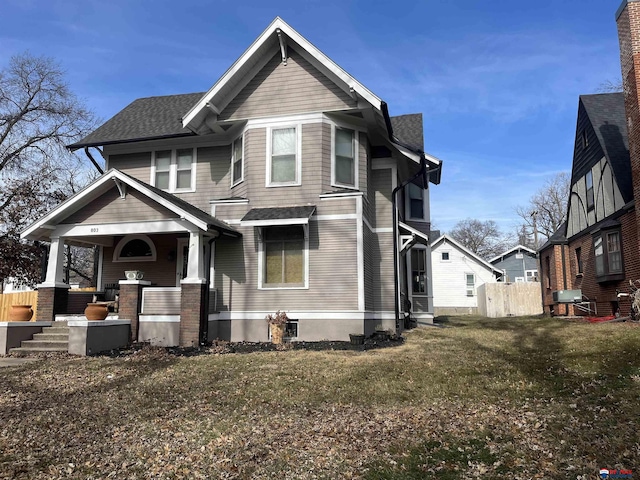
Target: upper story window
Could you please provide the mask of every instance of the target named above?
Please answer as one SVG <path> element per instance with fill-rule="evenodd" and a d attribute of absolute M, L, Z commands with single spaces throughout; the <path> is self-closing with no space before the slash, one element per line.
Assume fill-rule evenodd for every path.
<path fill-rule="evenodd" d="M 267 147 L 267 186 L 279 186 L 300 185 L 301 154 L 300 153 L 300 127 L 287 127 L 285 128 L 271 128 L 268 139 L 269 143 Z"/>
<path fill-rule="evenodd" d="M 357 188 L 357 159 L 356 134 L 354 130 L 338 127 L 334 127 L 334 137 L 332 171 L 332 184 L 337 186 L 353 188 Z"/>
<path fill-rule="evenodd" d="M 593 180 L 592 171 L 588 171 L 585 178 L 586 182 L 586 192 L 587 210 L 590 210 L 594 208 L 594 197 Z"/>
<path fill-rule="evenodd" d="M 196 167 L 195 150 L 191 148 L 182 149 L 155 151 L 152 156 L 151 183 L 155 187 L 171 192 L 182 192 L 195 191 L 195 179 Z"/>
<path fill-rule="evenodd" d="M 581 247 L 577 247 L 575 250 L 575 254 L 577 267 L 577 274 L 583 274 L 583 264 L 581 251 Z"/>
<path fill-rule="evenodd" d="M 244 136 L 241 136 L 233 142 L 232 147 L 232 187 L 243 181 L 244 169 L 243 159 L 244 157 L 244 147 L 243 143 Z"/>
<path fill-rule="evenodd" d="M 408 186 L 408 209 L 409 219 L 420 220 L 425 220 L 425 191 L 420 186 L 410 183 Z"/>
<path fill-rule="evenodd" d="M 450 252 L 441 252 L 441 261 L 450 261 Z"/>
<path fill-rule="evenodd" d="M 601 232 L 593 236 L 596 278 L 598 282 L 603 282 L 622 279 L 623 275 L 623 264 L 621 244 L 621 233 L 619 229 L 612 230 Z"/>

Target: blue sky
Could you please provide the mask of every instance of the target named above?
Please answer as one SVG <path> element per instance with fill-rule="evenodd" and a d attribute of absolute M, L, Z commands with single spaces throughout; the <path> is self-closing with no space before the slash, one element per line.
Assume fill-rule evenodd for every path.
<path fill-rule="evenodd" d="M 423 112 L 425 127 L 425 150 L 445 160 L 441 185 L 431 188 L 432 220 L 436 227 L 448 231 L 457 221 L 468 217 L 496 221 L 505 230 L 512 230 L 518 222 L 514 207 L 525 202 L 545 181 L 559 171 L 570 171 L 579 94 L 595 93 L 603 82 L 619 80 L 620 72 L 615 13 L 620 1 L 584 0 L 540 0 L 536 2 L 493 0 L 352 1 L 344 0 L 280 1 L 112 0 L 3 0 L 0 9 L 0 67 L 14 54 L 26 51 L 55 57 L 67 72 L 71 88 L 105 121 L 137 97 L 206 91 L 277 15 L 388 103 L 391 115 Z"/>

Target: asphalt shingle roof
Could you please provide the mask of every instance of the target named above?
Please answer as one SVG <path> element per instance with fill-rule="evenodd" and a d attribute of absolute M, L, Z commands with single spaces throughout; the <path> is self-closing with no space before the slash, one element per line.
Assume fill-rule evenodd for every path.
<path fill-rule="evenodd" d="M 394 117 L 390 117 L 393 132 L 397 139 L 411 147 L 418 150 L 424 150 L 423 127 L 422 113 L 416 114 L 408 114 Z"/>
<path fill-rule="evenodd" d="M 75 144 L 69 145 L 70 149 L 75 149 L 87 146 L 97 146 L 116 143 L 122 143 L 145 139 L 194 135 L 191 131 L 182 127 L 181 118 L 205 93 L 197 93 L 141 98 L 134 101 L 93 132 Z"/>
<path fill-rule="evenodd" d="M 189 130 L 182 127 L 182 117 L 204 96 L 206 92 L 141 98 L 134 101 L 90 134 L 76 143 L 68 146 L 73 150 L 87 146 L 94 146 L 170 137 L 195 135 Z M 423 150 L 423 133 L 422 114 L 409 114 L 390 118 L 394 134 L 400 141 L 415 149 Z"/>
<path fill-rule="evenodd" d="M 618 185 L 624 198 L 627 199 L 632 198 L 632 182 L 625 108 L 623 93 L 609 93 L 605 94 L 581 95 L 580 97 L 601 146 L 611 165 Z"/>
<path fill-rule="evenodd" d="M 316 206 L 294 206 L 290 207 L 260 208 L 251 209 L 240 221 L 281 220 L 296 218 L 308 218 L 315 212 Z"/>

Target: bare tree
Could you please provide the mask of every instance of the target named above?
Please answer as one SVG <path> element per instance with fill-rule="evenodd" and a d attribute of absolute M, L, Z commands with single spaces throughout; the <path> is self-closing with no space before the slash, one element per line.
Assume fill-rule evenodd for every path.
<path fill-rule="evenodd" d="M 500 230 L 496 222 L 492 220 L 482 221 L 475 219 L 468 218 L 457 223 L 449 233 L 449 235 L 470 250 L 482 258 L 487 259 L 496 256 L 505 250 L 509 244 L 509 241 Z"/>
<path fill-rule="evenodd" d="M 622 79 L 618 79 L 614 81 L 608 80 L 600 84 L 596 92 L 599 93 L 615 93 L 623 91 L 623 86 Z"/>
<path fill-rule="evenodd" d="M 77 173 L 81 170 L 85 170 L 79 158 L 67 151 L 65 145 L 84 135 L 95 127 L 95 117 L 69 89 L 60 66 L 53 59 L 46 57 L 36 57 L 26 53 L 12 57 L 7 67 L 0 74 L 0 280 L 12 276 L 25 283 L 35 283 L 39 278 L 42 247 L 19 239 L 20 231 L 71 193 L 79 183 L 89 178 Z M 76 170 L 76 174 L 70 174 L 70 170 Z M 75 187 L 69 188 L 70 181 Z"/>
<path fill-rule="evenodd" d="M 527 205 L 516 207 L 516 213 L 527 227 L 534 228 L 534 222 L 536 223 L 535 227 L 542 237 L 541 240 L 547 239 L 556 232 L 561 225 L 566 220 L 567 210 L 567 206 L 570 188 L 570 178 L 569 174 L 565 172 L 561 172 L 551 179 L 547 180 L 543 186 L 532 196 Z"/>

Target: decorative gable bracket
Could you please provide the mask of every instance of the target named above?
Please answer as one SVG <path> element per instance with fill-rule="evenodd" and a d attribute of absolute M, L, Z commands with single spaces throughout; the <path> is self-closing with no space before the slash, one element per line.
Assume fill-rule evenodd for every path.
<path fill-rule="evenodd" d="M 409 235 L 400 235 L 401 247 L 401 254 L 405 254 L 407 250 L 409 250 L 417 241 L 416 236 L 413 234 Z"/>
<path fill-rule="evenodd" d="M 117 177 L 113 177 L 114 182 L 116 185 L 119 191 L 121 200 L 126 198 L 126 187 L 128 186 L 119 179 Z"/>
<path fill-rule="evenodd" d="M 286 66 L 288 57 L 287 52 L 287 47 L 286 40 L 285 36 L 280 28 L 277 28 L 276 30 L 279 42 L 281 54 L 282 63 Z"/>

